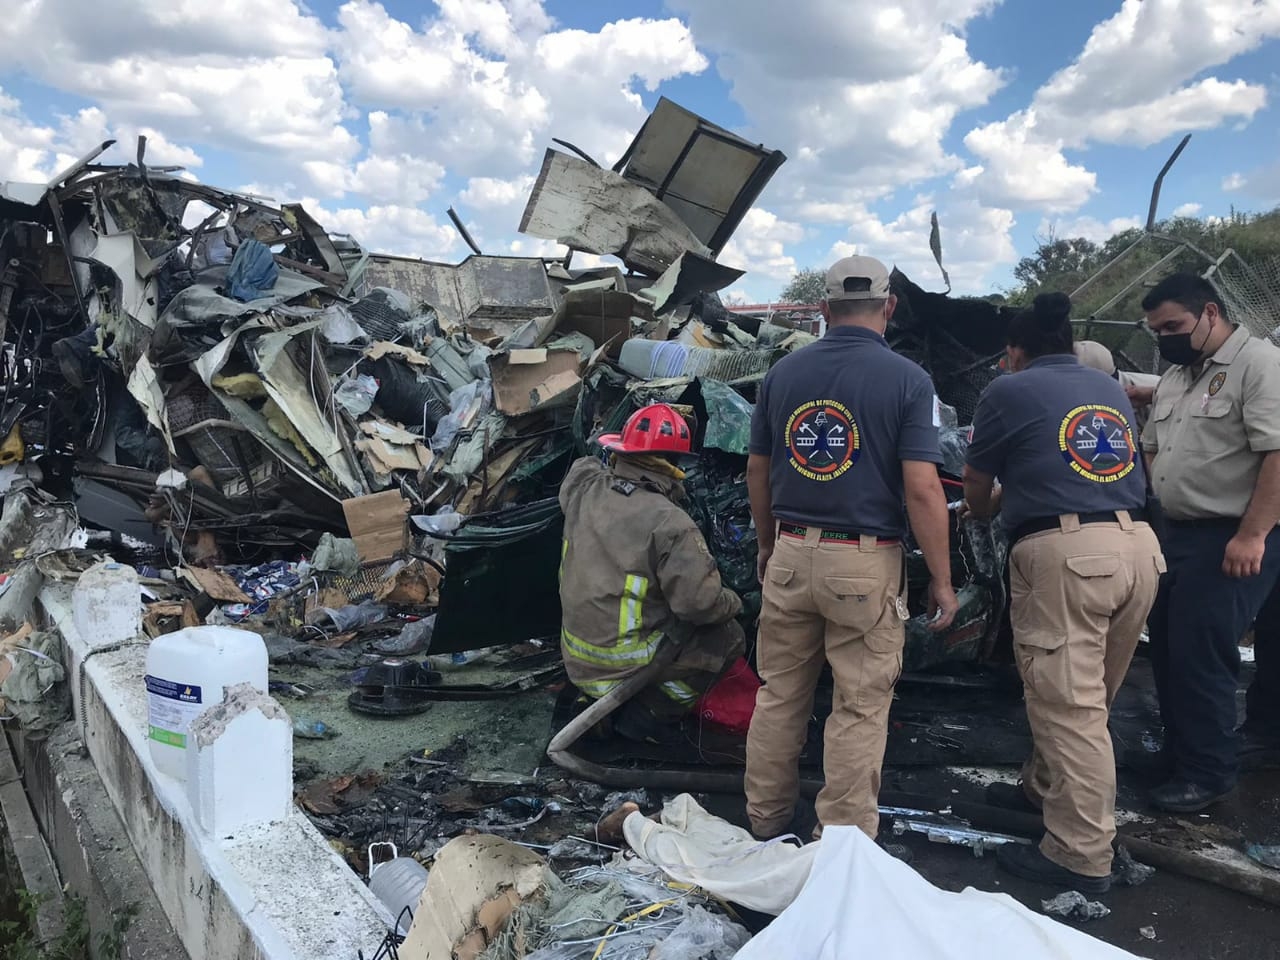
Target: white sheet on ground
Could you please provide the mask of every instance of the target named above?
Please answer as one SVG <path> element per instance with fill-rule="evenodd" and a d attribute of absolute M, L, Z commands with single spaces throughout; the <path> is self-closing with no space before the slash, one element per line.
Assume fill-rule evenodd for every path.
<path fill-rule="evenodd" d="M 737 954 L 736 960 L 852 960 L 871 957 L 877 960 L 1091 960 L 1139 960 L 1136 956 L 1027 909 L 1008 895 L 982 892 L 969 888 L 958 894 L 938 889 L 906 865 L 886 854 L 857 827 L 826 827 L 821 842 L 809 845 L 818 849 L 808 881 L 796 900 Z"/>
<path fill-rule="evenodd" d="M 682 794 L 665 803 L 659 824 L 635 812 L 623 822 L 626 842 L 642 859 L 656 866 L 678 881 L 694 884 L 715 895 L 753 910 L 776 916 L 790 905 L 805 886 L 818 844 L 798 848 L 790 843 L 758 841 L 748 832 L 706 812 L 690 795 Z"/>

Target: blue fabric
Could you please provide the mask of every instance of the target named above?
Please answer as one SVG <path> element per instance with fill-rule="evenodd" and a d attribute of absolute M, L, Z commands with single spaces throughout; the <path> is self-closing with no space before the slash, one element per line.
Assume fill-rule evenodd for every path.
<path fill-rule="evenodd" d="M 1148 620 L 1151 659 L 1165 732 L 1164 743 L 1173 760 L 1177 777 L 1214 791 L 1226 791 L 1235 785 L 1238 775 L 1237 692 L 1240 657 L 1238 644 L 1257 616 L 1280 573 L 1280 528 L 1267 537 L 1261 576 L 1229 578 L 1220 570 L 1226 546 L 1238 529 L 1238 520 L 1226 520 L 1201 527 L 1170 524 L 1162 545 L 1168 567 Z"/>
<path fill-rule="evenodd" d="M 230 296 L 242 302 L 247 302 L 261 298 L 274 287 L 279 276 L 279 269 L 269 248 L 258 240 L 250 239 L 242 244 L 237 250 L 228 272 L 227 287 Z"/>

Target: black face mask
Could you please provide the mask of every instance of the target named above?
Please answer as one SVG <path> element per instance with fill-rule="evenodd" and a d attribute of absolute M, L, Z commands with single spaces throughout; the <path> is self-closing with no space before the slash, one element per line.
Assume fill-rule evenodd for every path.
<path fill-rule="evenodd" d="M 1171 364 L 1183 366 L 1194 364 L 1203 357 L 1203 343 L 1199 349 L 1192 345 L 1192 339 L 1203 320 L 1203 313 L 1191 332 L 1178 334 L 1162 334 L 1157 339 L 1158 348 L 1162 357 Z"/>

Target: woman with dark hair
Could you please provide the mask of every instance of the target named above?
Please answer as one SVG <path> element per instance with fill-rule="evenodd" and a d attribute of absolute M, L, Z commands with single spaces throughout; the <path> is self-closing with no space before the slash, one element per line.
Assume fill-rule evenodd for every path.
<path fill-rule="evenodd" d="M 1001 866 L 1017 876 L 1094 894 L 1110 887 L 1116 782 L 1114 759 L 1107 725 L 1110 707 L 1127 671 L 1165 566 L 1157 540 L 1145 517 L 1146 482 L 1133 427 L 1135 416 L 1123 388 L 1113 378 L 1079 363 L 1073 350 L 1070 298 L 1061 293 L 1041 295 L 1014 319 L 1008 334 L 1007 359 L 1013 374 L 996 380 L 984 391 L 976 410 L 965 475 L 966 504 L 975 517 L 1000 511 L 1010 540 L 1009 571 L 1015 658 L 1024 683 L 1026 707 L 1034 745 L 1019 786 L 992 784 L 987 801 L 1010 808 L 1043 811 L 1046 833 L 1039 847 L 1008 845 L 996 852 Z"/>

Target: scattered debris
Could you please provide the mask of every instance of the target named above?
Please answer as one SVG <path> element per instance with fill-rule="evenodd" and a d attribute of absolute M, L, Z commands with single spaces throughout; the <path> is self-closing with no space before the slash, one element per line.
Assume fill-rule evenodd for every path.
<path fill-rule="evenodd" d="M 1067 919 L 1086 921 L 1100 919 L 1109 915 L 1111 911 L 1106 905 L 1096 901 L 1090 901 L 1079 891 L 1067 891 L 1049 900 L 1041 901 L 1043 912 L 1049 915 Z"/>
<path fill-rule="evenodd" d="M 1139 929 L 1139 933 L 1142 938 L 1148 940 L 1155 940 L 1157 936 L 1154 926 L 1146 926 Z"/>
<path fill-rule="evenodd" d="M 1135 861 L 1127 846 L 1120 842 L 1117 847 L 1112 866 L 1112 881 L 1113 885 L 1132 887 L 1140 886 L 1152 877 L 1156 871 L 1154 867 Z"/>
<path fill-rule="evenodd" d="M 968 847 L 976 857 L 982 857 L 986 852 L 1011 843 L 1023 844 L 1030 843 L 1029 839 L 1002 833 L 977 829 L 957 818 L 935 814 L 925 811 L 895 811 L 909 815 L 893 820 L 892 831 L 895 836 L 913 833 L 924 835 L 931 842 L 949 844 Z"/>
<path fill-rule="evenodd" d="M 1251 843 L 1246 846 L 1245 851 L 1249 858 L 1262 865 L 1270 868 L 1280 870 L 1280 845 L 1262 845 Z"/>

